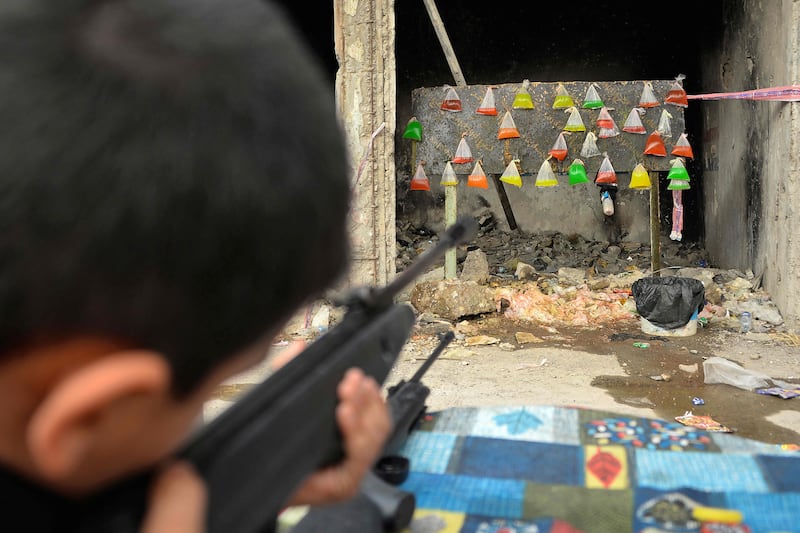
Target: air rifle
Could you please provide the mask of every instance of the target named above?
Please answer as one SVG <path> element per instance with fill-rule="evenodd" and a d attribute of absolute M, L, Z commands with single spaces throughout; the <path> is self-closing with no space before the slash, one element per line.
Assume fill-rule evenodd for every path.
<path fill-rule="evenodd" d="M 338 462 L 343 456 L 341 440 L 335 419 L 336 389 L 348 368 L 358 367 L 382 384 L 407 339 L 416 318 L 409 306 L 393 302 L 399 292 L 442 257 L 447 249 L 473 239 L 478 225 L 472 218 L 462 218 L 441 235 L 439 242 L 384 288 L 367 287 L 353 290 L 344 303 L 348 308 L 341 322 L 307 347 L 304 351 L 246 394 L 222 414 L 198 431 L 178 456 L 191 462 L 207 483 L 209 494 L 207 533 L 263 533 L 273 531 L 277 516 L 304 479 L 320 468 Z M 152 473 L 147 473 L 110 489 L 86 504 L 80 523 L 74 530 L 81 532 L 136 532 L 145 512 L 146 488 Z"/>
<path fill-rule="evenodd" d="M 415 496 L 394 486 L 401 483 L 408 474 L 408 460 L 397 455 L 409 434 L 426 413 L 426 402 L 431 390 L 421 382 L 421 378 L 455 336 L 451 331 L 443 335 L 437 347 L 409 381 L 402 380 L 388 389 L 387 403 L 393 420 L 393 429 L 386 443 L 380 458 L 369 474 L 364 478 L 358 494 L 350 500 L 339 504 L 311 508 L 290 533 L 395 533 L 406 529 L 410 524 L 416 505 Z"/>

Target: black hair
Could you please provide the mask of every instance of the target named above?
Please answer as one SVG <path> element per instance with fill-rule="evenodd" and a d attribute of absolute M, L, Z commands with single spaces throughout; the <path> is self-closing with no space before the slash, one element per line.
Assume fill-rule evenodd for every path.
<path fill-rule="evenodd" d="M 301 304 L 331 285 L 346 267 L 348 258 L 349 165 L 332 91 L 318 65 L 277 7 L 257 0 L 1 0 L 0 5 L 0 354 L 34 338 L 97 334 L 117 337 L 165 354 L 172 368 L 175 393 L 184 395 L 223 360 L 277 329 Z"/>

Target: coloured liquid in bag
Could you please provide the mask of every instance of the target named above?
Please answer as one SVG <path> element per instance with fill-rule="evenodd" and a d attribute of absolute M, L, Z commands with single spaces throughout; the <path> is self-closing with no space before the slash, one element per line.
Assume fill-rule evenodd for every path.
<path fill-rule="evenodd" d="M 645 126 L 643 125 L 639 109 L 633 108 L 630 112 L 623 127 L 623 131 L 630 133 L 639 134 L 645 134 L 646 132 Z"/>
<path fill-rule="evenodd" d="M 690 177 L 681 159 L 674 159 L 672 165 L 666 178 L 670 180 L 689 181 Z"/>
<path fill-rule="evenodd" d="M 553 105 L 553 109 L 564 109 L 575 106 L 574 102 L 572 98 L 567 92 L 563 85 L 560 82 L 557 87 L 557 93 Z"/>
<path fill-rule="evenodd" d="M 645 82 L 644 87 L 641 94 L 639 103 L 639 107 L 646 108 L 650 108 L 659 106 L 660 104 L 655 95 L 651 82 Z"/>
<path fill-rule="evenodd" d="M 487 90 L 483 100 L 478 108 L 477 107 L 476 113 L 484 115 L 495 116 L 498 114 L 495 104 L 495 101 L 492 89 L 490 86 Z"/>
<path fill-rule="evenodd" d="M 506 111 L 498 132 L 498 138 L 499 140 L 515 138 L 519 138 L 520 134 L 510 113 L 511 112 Z"/>
<path fill-rule="evenodd" d="M 502 175 L 499 179 L 504 182 L 518 187 L 522 186 L 521 176 L 517 167 L 515 161 L 511 161 L 504 171 Z"/>
<path fill-rule="evenodd" d="M 688 190 L 691 188 L 689 182 L 685 181 L 677 180 L 670 180 L 670 181 L 667 187 L 668 190 Z"/>
<path fill-rule="evenodd" d="M 644 154 L 665 157 L 666 155 L 666 148 L 663 141 L 662 137 L 658 131 L 653 131 L 647 139 Z"/>
<path fill-rule="evenodd" d="M 673 155 L 690 158 L 693 159 L 693 151 L 691 146 L 688 140 L 687 134 L 683 133 L 679 138 L 674 147 L 671 153 Z"/>
<path fill-rule="evenodd" d="M 550 164 L 549 160 L 545 160 L 540 167 L 535 184 L 536 187 L 550 187 L 558 185 L 555 175 Z"/>
<path fill-rule="evenodd" d="M 585 126 L 581 117 L 580 113 L 576 107 L 571 107 L 567 109 L 569 115 L 567 122 L 564 128 L 565 131 L 572 132 L 582 132 L 586 130 Z"/>
<path fill-rule="evenodd" d="M 688 101 L 687 94 L 684 89 L 680 88 L 674 88 L 669 91 L 664 103 L 675 105 L 681 107 L 688 107 Z"/>
<path fill-rule="evenodd" d="M 454 158 L 452 159 L 452 163 L 457 164 L 471 163 L 473 161 L 473 157 L 470 149 L 468 145 L 465 137 L 462 137 L 457 148 Z"/>
<path fill-rule="evenodd" d="M 639 162 L 632 172 L 630 184 L 630 189 L 649 189 L 651 186 L 651 181 L 648 173 L 644 166 Z"/>
<path fill-rule="evenodd" d="M 403 134 L 403 138 L 419 141 L 421 141 L 422 135 L 422 127 L 420 122 L 415 118 L 417 117 L 412 117 L 409 121 Z"/>
<path fill-rule="evenodd" d="M 420 163 L 410 183 L 410 190 L 415 190 L 430 191 L 430 183 L 428 178 L 424 170 L 422 162 Z"/>
<path fill-rule="evenodd" d="M 601 165 L 598 171 L 595 181 L 596 184 L 617 184 L 617 177 L 609 158 L 606 156 Z"/>
<path fill-rule="evenodd" d="M 569 184 L 572 186 L 582 183 L 587 183 L 589 181 L 585 167 L 583 163 L 580 159 L 575 159 L 568 169 Z"/>
<path fill-rule="evenodd" d="M 568 149 L 563 132 L 557 138 L 553 146 L 548 153 L 557 160 L 562 161 L 566 158 Z"/>
<path fill-rule="evenodd" d="M 487 177 L 481 165 L 480 161 L 477 161 L 472 172 L 468 177 L 468 181 L 467 183 L 468 187 L 473 187 L 485 189 L 488 189 L 488 182 Z"/>
<path fill-rule="evenodd" d="M 460 112 L 462 108 L 461 100 L 458 94 L 454 88 L 450 87 L 440 107 L 443 110 L 454 112 Z"/>
<path fill-rule="evenodd" d="M 605 129 L 612 129 L 617 127 L 607 108 L 602 108 L 596 122 L 598 128 Z"/>
<path fill-rule="evenodd" d="M 587 91 L 582 107 L 588 109 L 597 109 L 602 108 L 604 104 L 598 93 L 596 88 L 596 84 L 592 83 L 587 90 Z"/>
<path fill-rule="evenodd" d="M 523 82 L 520 88 L 517 90 L 512 106 L 513 109 L 533 109 L 534 105 L 531 96 L 528 91 L 528 87 L 530 82 L 526 78 Z"/>
<path fill-rule="evenodd" d="M 443 172 L 440 184 L 444 186 L 454 186 L 458 184 L 458 180 L 453 168 L 451 162 L 448 161 Z"/>

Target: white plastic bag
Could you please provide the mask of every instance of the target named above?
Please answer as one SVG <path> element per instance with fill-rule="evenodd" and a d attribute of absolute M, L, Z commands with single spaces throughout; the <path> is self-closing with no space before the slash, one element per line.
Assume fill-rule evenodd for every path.
<path fill-rule="evenodd" d="M 772 387 L 773 383 L 780 387 L 789 388 L 793 388 L 794 385 L 778 380 L 773 379 L 766 375 L 761 373 L 746 369 L 736 363 L 721 357 L 710 357 L 703 362 L 704 376 L 704 383 L 709 384 L 728 384 L 741 389 L 753 391 L 760 388 Z"/>

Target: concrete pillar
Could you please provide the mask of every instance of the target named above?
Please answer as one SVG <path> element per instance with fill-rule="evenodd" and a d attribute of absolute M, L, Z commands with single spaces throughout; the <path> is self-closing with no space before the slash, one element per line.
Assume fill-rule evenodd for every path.
<path fill-rule="evenodd" d="M 354 285 L 371 284 L 384 285 L 395 275 L 395 162 L 394 145 L 396 105 L 395 28 L 394 0 L 334 0 L 334 28 L 335 50 L 340 66 L 336 81 L 336 98 L 352 159 L 353 198 L 351 224 L 351 234 L 354 261 L 349 276 L 350 283 Z M 372 142 L 371 150 L 369 146 L 374 133 L 380 130 Z"/>

